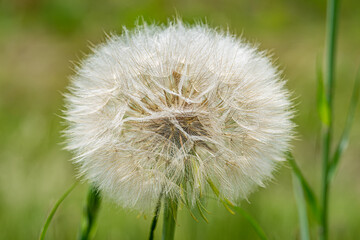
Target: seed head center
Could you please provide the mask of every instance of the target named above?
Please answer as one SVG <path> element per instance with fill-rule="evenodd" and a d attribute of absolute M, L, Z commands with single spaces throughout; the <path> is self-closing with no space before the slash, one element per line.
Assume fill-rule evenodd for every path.
<path fill-rule="evenodd" d="M 148 128 L 155 133 L 160 135 L 172 142 L 176 144 L 177 147 L 181 148 L 185 142 L 189 140 L 193 136 L 204 136 L 208 135 L 203 125 L 200 121 L 198 116 L 177 116 L 172 118 L 161 118 L 154 120 L 148 124 Z"/>

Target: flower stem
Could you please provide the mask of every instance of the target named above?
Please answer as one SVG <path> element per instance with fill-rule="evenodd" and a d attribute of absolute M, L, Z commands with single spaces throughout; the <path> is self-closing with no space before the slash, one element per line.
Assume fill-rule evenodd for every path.
<path fill-rule="evenodd" d="M 162 240 L 174 240 L 176 221 L 177 213 L 178 203 L 176 200 L 166 199 L 165 198 L 164 209 L 164 214 L 162 238 Z"/>
<path fill-rule="evenodd" d="M 91 185 L 88 192 L 87 201 L 83 211 L 83 215 L 82 224 L 78 239 L 81 240 L 88 240 L 92 238 L 95 232 L 94 228 L 99 209 L 101 202 L 100 192 L 98 190 L 95 186 Z"/>
<path fill-rule="evenodd" d="M 328 178 L 329 170 L 329 165 L 331 150 L 332 131 L 333 113 L 334 84 L 335 56 L 335 51 L 337 30 L 338 0 L 329 0 L 327 10 L 327 34 L 326 39 L 327 43 L 326 56 L 326 95 L 328 103 L 328 107 L 330 114 L 329 122 L 328 126 L 324 125 L 323 146 L 323 160 L 322 167 L 323 169 L 322 184 L 321 204 L 322 206 L 321 223 L 320 240 L 328 240 L 328 206 L 329 184 Z"/>
<path fill-rule="evenodd" d="M 149 240 L 153 240 L 154 239 L 154 235 L 155 229 L 157 224 L 160 211 L 161 208 L 162 194 L 160 194 L 158 202 L 156 206 L 153 219 L 151 225 L 150 231 Z"/>

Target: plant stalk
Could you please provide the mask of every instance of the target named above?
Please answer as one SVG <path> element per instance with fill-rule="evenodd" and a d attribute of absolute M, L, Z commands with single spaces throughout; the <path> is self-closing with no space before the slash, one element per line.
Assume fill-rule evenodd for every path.
<path fill-rule="evenodd" d="M 78 239 L 81 240 L 89 240 L 93 237 L 95 232 L 95 228 L 94 228 L 98 214 L 98 212 L 101 202 L 101 198 L 100 193 L 96 187 L 92 185 L 91 185 L 88 192 L 87 201 L 85 206 L 84 206 L 82 223 Z"/>
<path fill-rule="evenodd" d="M 161 207 L 162 195 L 162 193 L 161 193 L 158 200 L 155 210 L 153 219 L 151 225 L 150 231 L 149 240 L 153 240 L 154 238 L 155 229 L 157 225 L 159 215 Z"/>
<path fill-rule="evenodd" d="M 331 150 L 332 135 L 333 119 L 333 110 L 334 88 L 335 59 L 337 27 L 338 5 L 338 0 L 328 0 L 327 13 L 327 34 L 326 39 L 327 43 L 326 54 L 326 64 L 325 68 L 326 72 L 326 81 L 325 79 L 326 95 L 328 104 L 329 114 L 330 114 L 328 126 L 324 125 L 323 144 L 323 155 L 322 166 L 323 170 L 322 179 L 321 202 L 322 207 L 320 239 L 323 240 L 328 240 L 328 208 L 329 186 L 328 176 L 329 172 L 329 165 Z"/>
<path fill-rule="evenodd" d="M 177 213 L 178 203 L 176 200 L 172 200 L 167 198 L 164 202 L 164 214 L 162 238 L 162 240 L 174 240 L 176 221 Z"/>

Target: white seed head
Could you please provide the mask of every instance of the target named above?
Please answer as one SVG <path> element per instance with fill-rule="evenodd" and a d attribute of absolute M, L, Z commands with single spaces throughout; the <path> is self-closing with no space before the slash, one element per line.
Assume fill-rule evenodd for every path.
<path fill-rule="evenodd" d="M 163 26 L 140 26 L 134 31 L 126 31 L 120 36 L 111 36 L 106 43 L 95 48 L 93 54 L 81 63 L 72 79 L 66 101 L 65 117 L 69 125 L 65 132 L 68 149 L 74 152 L 74 161 L 79 168 L 80 175 L 92 182 L 105 194 L 123 206 L 145 211 L 153 208 L 161 196 L 186 203 L 191 207 L 201 198 L 215 192 L 217 197 L 236 203 L 247 196 L 258 186 L 263 186 L 265 181 L 269 179 L 278 162 L 284 160 L 284 154 L 289 148 L 293 128 L 291 104 L 284 82 L 267 56 L 243 41 L 226 33 L 213 30 L 204 25 L 186 26 L 181 21 Z"/>

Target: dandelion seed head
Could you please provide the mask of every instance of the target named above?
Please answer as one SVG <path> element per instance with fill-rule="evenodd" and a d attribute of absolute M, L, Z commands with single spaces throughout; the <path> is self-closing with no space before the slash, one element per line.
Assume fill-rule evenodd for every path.
<path fill-rule="evenodd" d="M 217 196 L 235 203 L 247 197 L 258 186 L 262 186 L 271 176 L 278 163 L 284 160 L 284 153 L 289 149 L 293 126 L 291 119 L 293 115 L 289 94 L 279 73 L 266 55 L 244 41 L 229 34 L 220 32 L 203 25 L 187 26 L 179 21 L 166 26 L 142 25 L 131 31 L 124 30 L 122 35 L 109 37 L 107 42 L 96 47 L 91 55 L 78 66 L 66 96 L 65 118 L 69 126 L 65 132 L 67 139 L 67 148 L 74 153 L 74 162 L 78 166 L 80 175 L 93 183 L 104 193 L 122 206 L 146 211 L 154 208 L 160 196 L 178 200 L 191 206 L 195 205 L 200 198 L 210 195 L 214 190 L 211 185 L 216 186 Z"/>

